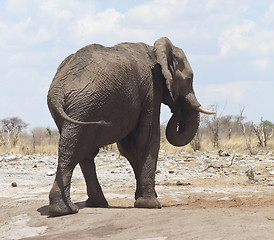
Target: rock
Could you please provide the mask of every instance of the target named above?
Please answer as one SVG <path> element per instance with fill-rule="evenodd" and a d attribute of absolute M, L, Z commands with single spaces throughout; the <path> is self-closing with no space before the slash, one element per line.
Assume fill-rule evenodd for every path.
<path fill-rule="evenodd" d="M 188 182 L 189 183 L 184 183 L 180 181 L 177 181 L 176 185 L 181 186 L 188 186 L 192 184 Z"/>
<path fill-rule="evenodd" d="M 17 183 L 16 182 L 12 182 L 11 185 L 13 187 L 17 187 Z"/>
<path fill-rule="evenodd" d="M 56 174 L 56 171 L 55 170 L 51 170 L 47 172 L 46 175 L 48 176 L 52 176 Z"/>
<path fill-rule="evenodd" d="M 261 175 L 265 172 L 262 171 L 256 171 L 256 175 Z"/>
<path fill-rule="evenodd" d="M 274 175 L 274 171 L 270 171 L 269 173 L 270 175 Z"/>
<path fill-rule="evenodd" d="M 179 181 L 177 181 L 176 185 L 183 185 L 183 183 Z"/>
<path fill-rule="evenodd" d="M 222 201 L 228 201 L 232 199 L 229 197 L 222 197 L 224 198 L 220 198 L 217 200 Z"/>
<path fill-rule="evenodd" d="M 231 155 L 225 151 L 221 150 L 220 151 L 219 149 L 218 154 L 220 157 L 226 157 Z"/>
<path fill-rule="evenodd" d="M 173 170 L 169 170 L 168 173 L 173 174 L 175 172 Z"/>

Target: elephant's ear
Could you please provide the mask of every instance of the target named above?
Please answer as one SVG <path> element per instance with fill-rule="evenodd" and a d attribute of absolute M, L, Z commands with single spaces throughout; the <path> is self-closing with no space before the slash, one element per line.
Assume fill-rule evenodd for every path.
<path fill-rule="evenodd" d="M 174 102 L 176 97 L 175 94 L 174 78 L 175 72 L 175 66 L 173 58 L 173 51 L 174 47 L 170 40 L 165 37 L 163 37 L 155 41 L 154 46 L 154 51 L 156 56 L 157 62 L 161 65 L 162 71 L 162 73 L 166 80 L 166 84 L 172 98 Z"/>

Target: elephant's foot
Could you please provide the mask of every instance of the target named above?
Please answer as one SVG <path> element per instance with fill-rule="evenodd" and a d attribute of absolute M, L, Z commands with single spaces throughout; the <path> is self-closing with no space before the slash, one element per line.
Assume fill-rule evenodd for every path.
<path fill-rule="evenodd" d="M 157 199 L 156 197 L 139 197 L 135 202 L 134 207 L 137 208 L 161 208 L 161 204 L 160 203 Z"/>
<path fill-rule="evenodd" d="M 74 204 L 70 201 L 71 202 L 65 202 L 67 203 L 62 202 L 54 203 L 49 205 L 48 210 L 49 215 L 53 217 L 66 215 L 71 214 L 77 213 L 79 210 L 79 208 Z"/>
<path fill-rule="evenodd" d="M 140 191 L 138 190 L 136 190 L 135 195 L 135 200 L 136 200 L 140 197 L 142 196 Z M 158 198 L 158 196 L 155 190 L 154 191 L 155 197 Z"/>
<path fill-rule="evenodd" d="M 99 198 L 89 197 L 86 202 L 86 204 L 85 202 L 86 207 L 91 207 L 106 208 L 108 207 L 108 203 L 104 196 L 103 196 Z"/>

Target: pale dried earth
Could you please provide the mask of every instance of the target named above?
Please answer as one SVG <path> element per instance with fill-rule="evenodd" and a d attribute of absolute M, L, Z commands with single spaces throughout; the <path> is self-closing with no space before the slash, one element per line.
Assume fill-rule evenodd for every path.
<path fill-rule="evenodd" d="M 250 156 L 240 155 L 220 157 L 215 153 L 173 153 L 160 151 L 156 177 L 156 189 L 160 200 L 163 205 L 162 209 L 133 209 L 134 199 L 135 181 L 133 172 L 128 162 L 116 152 L 109 152 L 102 150 L 96 158 L 97 173 L 105 195 L 109 202 L 110 207 L 105 209 L 85 207 L 86 194 L 85 181 L 78 166 L 75 170 L 72 181 L 71 198 L 78 205 L 80 209 L 78 214 L 52 218 L 47 215 L 48 193 L 54 180 L 57 161 L 57 156 L 43 155 L 38 154 L 25 156 L 11 153 L 7 154 L 0 154 L 0 239 L 121 239 L 138 240 L 203 239 L 274 239 L 274 154 Z"/>

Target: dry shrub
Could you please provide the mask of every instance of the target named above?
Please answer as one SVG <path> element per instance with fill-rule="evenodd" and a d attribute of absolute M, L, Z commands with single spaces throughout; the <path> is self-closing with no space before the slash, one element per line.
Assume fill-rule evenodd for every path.
<path fill-rule="evenodd" d="M 208 136 L 202 136 L 200 141 L 201 147 L 199 152 L 216 152 L 216 155 L 219 149 L 225 150 L 232 154 L 249 154 L 246 144 L 244 136 L 236 135 L 232 136 L 234 137 L 228 138 L 224 138 L 220 140 L 219 144 L 219 148 L 214 147 L 212 143 L 212 139 Z M 162 137 L 161 144 L 161 149 L 164 150 L 169 153 L 177 153 L 182 152 L 193 153 L 194 151 L 189 143 L 188 145 L 187 145 L 183 147 L 175 147 L 173 146 L 169 143 L 168 142 L 165 137 Z M 268 146 L 265 148 L 260 148 L 259 150 L 259 154 L 266 154 L 269 152 L 273 152 L 274 150 L 274 138 L 271 138 L 268 143 Z M 256 149 L 258 142 L 256 136 L 252 136 L 252 147 Z"/>
<path fill-rule="evenodd" d="M 31 154 L 35 153 L 50 154 L 57 154 L 58 148 L 59 135 L 58 131 L 54 130 L 51 132 L 51 136 L 45 128 L 36 128 L 31 131 L 31 133 L 23 132 L 25 133 L 20 134 L 19 139 L 16 145 L 6 144 L 4 144 L 0 145 L 0 152 L 4 153 L 11 152 L 23 154 Z"/>

